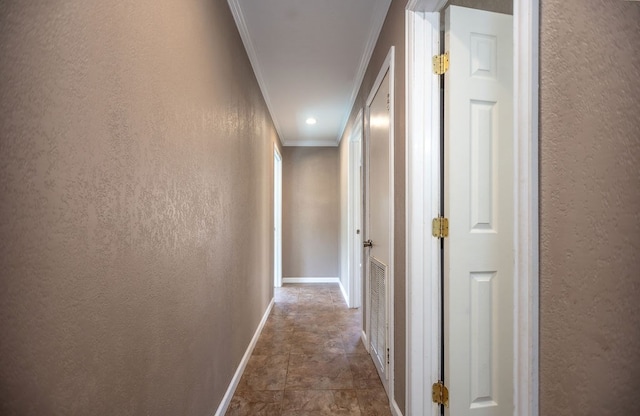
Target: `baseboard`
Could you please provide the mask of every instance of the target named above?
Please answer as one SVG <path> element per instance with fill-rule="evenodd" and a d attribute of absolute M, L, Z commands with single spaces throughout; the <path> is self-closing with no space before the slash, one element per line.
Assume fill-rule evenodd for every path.
<path fill-rule="evenodd" d="M 366 351 L 370 353 L 370 350 L 367 336 L 364 330 L 362 330 L 361 335 L 361 339 Z"/>
<path fill-rule="evenodd" d="M 272 299 L 267 308 L 258 327 L 255 332 L 253 337 L 242 359 L 220 404 L 214 416 L 223 416 L 226 412 L 244 371 L 267 320 L 274 304 L 274 299 Z"/>
<path fill-rule="evenodd" d="M 283 277 L 282 279 L 283 283 L 339 283 L 340 281 L 338 277 Z"/>
<path fill-rule="evenodd" d="M 394 398 L 393 400 L 390 400 L 390 409 L 393 416 L 403 416 L 402 412 Z M 364 345 L 366 350 L 370 353 L 369 345 L 367 336 L 364 330 L 361 333 L 361 339 Z"/>
<path fill-rule="evenodd" d="M 390 400 L 390 409 L 393 416 L 403 416 L 402 412 L 394 398 L 393 400 Z M 364 330 L 361 333 L 361 338 L 362 342 L 364 345 L 366 350 L 370 353 L 369 345 L 367 336 Z"/>
<path fill-rule="evenodd" d="M 403 415 L 398 405 L 395 400 L 392 400 L 391 409 L 393 416 L 403 416 Z"/>
<path fill-rule="evenodd" d="M 351 308 L 351 305 L 349 301 L 349 296 L 348 298 L 347 292 L 340 279 L 339 281 L 339 286 L 344 299 L 348 307 Z"/>

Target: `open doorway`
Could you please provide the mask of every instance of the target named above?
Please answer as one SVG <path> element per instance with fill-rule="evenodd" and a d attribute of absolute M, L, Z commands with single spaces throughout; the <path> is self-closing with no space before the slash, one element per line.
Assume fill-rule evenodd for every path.
<path fill-rule="evenodd" d="M 348 207 L 348 254 L 349 258 L 348 263 L 348 294 L 347 298 L 350 308 L 359 308 L 362 304 L 362 237 L 363 185 L 362 142 L 363 131 L 362 126 L 363 121 L 362 116 L 362 111 L 360 111 L 356 118 L 353 131 L 350 137 L 349 148 Z"/>

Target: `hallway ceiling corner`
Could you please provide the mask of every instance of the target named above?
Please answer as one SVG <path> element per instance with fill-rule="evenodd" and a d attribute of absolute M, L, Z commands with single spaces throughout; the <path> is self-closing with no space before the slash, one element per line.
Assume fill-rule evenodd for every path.
<path fill-rule="evenodd" d="M 228 0 L 234 18 L 263 95 L 281 140 L 285 146 L 337 146 L 346 124 L 390 4 L 390 0 L 329 0 L 302 2 L 298 0 Z M 311 117 L 318 121 L 311 125 L 305 122 Z"/>

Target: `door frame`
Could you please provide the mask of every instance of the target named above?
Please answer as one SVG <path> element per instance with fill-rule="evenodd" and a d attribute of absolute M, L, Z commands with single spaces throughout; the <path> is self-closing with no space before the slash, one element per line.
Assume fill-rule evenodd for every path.
<path fill-rule="evenodd" d="M 363 178 L 360 173 L 363 166 L 362 149 L 364 131 L 363 130 L 363 113 L 361 109 L 356 116 L 353 130 L 349 138 L 348 199 L 348 272 L 348 282 L 347 286 L 348 292 L 347 300 L 349 308 L 360 308 L 362 304 L 363 269 L 362 265 L 363 251 L 362 243 L 363 231 Z M 356 227 L 359 227 L 360 233 L 355 232 Z"/>
<path fill-rule="evenodd" d="M 388 378 L 388 397 L 392 413 L 397 416 L 402 414 L 395 400 L 394 377 L 395 373 L 394 322 L 394 221 L 395 217 L 394 208 L 394 142 L 395 134 L 394 130 L 395 72 L 395 46 L 391 46 L 367 98 L 364 111 L 363 161 L 364 179 L 364 200 L 363 227 L 366 231 L 363 239 L 369 236 L 368 202 L 369 188 L 369 154 L 370 128 L 369 121 L 371 104 L 388 71 L 389 77 L 389 215 L 390 219 L 389 228 L 390 233 L 388 275 L 388 302 L 387 306 L 388 322 L 388 335 L 387 346 L 389 350 L 389 362 L 387 370 Z M 368 265 L 363 254 L 363 266 L 366 294 L 365 298 L 366 305 L 364 317 L 365 323 L 365 333 L 363 333 L 363 341 L 367 350 L 371 354 L 368 337 L 370 333 L 370 324 L 369 320 L 370 302 L 369 276 Z"/>
<path fill-rule="evenodd" d="M 428 392 L 432 383 L 438 379 L 440 346 L 439 328 L 440 312 L 439 308 L 438 243 L 431 235 L 431 218 L 437 216 L 440 198 L 440 86 L 438 76 L 424 78 L 424 74 L 431 74 L 431 57 L 439 53 L 440 26 L 439 12 L 447 2 L 446 0 L 409 0 L 406 9 L 405 37 L 406 41 L 406 171 L 407 317 L 407 381 L 406 414 L 436 416 L 440 411 L 429 399 Z M 514 44 L 514 224 L 515 273 L 514 298 L 514 415 L 535 416 L 539 415 L 539 373 L 538 368 L 539 346 L 539 183 L 538 90 L 539 0 L 513 0 Z"/>
<path fill-rule="evenodd" d="M 282 157 L 277 147 L 274 142 L 273 150 L 274 160 L 273 178 L 274 178 L 274 235 L 274 266 L 273 270 L 274 274 L 274 287 L 282 287 Z"/>

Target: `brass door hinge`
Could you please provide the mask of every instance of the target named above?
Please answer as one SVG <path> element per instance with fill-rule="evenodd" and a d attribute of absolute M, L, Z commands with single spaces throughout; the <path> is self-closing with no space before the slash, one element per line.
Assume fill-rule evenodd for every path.
<path fill-rule="evenodd" d="M 449 403 L 449 393 L 447 388 L 442 381 L 438 381 L 432 385 L 432 402 L 448 407 Z"/>
<path fill-rule="evenodd" d="M 390 350 L 391 349 L 387 348 L 387 364 L 390 364 Z"/>
<path fill-rule="evenodd" d="M 433 219 L 432 224 L 432 233 L 433 237 L 438 238 L 443 238 L 448 237 L 449 233 L 449 226 L 448 219 L 443 217 L 438 217 Z"/>
<path fill-rule="evenodd" d="M 438 55 L 433 56 L 432 63 L 433 61 L 433 72 L 437 75 L 441 75 L 445 74 L 449 67 L 449 59 L 448 52 L 444 54 Z"/>

